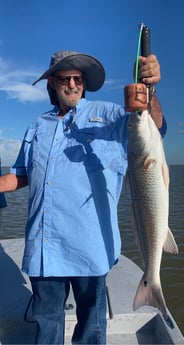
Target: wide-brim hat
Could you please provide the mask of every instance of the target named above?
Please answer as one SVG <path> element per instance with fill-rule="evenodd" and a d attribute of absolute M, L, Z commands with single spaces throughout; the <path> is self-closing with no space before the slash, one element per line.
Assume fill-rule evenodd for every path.
<path fill-rule="evenodd" d="M 42 79 L 46 79 L 57 71 L 60 70 L 64 70 L 75 69 L 80 71 L 84 74 L 86 86 L 86 90 L 91 91 L 95 91 L 99 89 L 103 85 L 105 78 L 105 71 L 102 65 L 97 59 L 92 56 L 77 52 L 73 51 L 60 51 L 52 55 L 51 60 L 49 67 L 32 85 L 34 85 Z"/>

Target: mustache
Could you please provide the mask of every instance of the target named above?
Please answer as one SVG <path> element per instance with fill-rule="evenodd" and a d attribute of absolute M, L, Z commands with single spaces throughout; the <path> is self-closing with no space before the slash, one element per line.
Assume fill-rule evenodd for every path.
<path fill-rule="evenodd" d="M 77 94 L 80 92 L 76 89 L 71 89 L 67 88 L 66 90 L 65 88 L 65 93 L 68 94 Z"/>

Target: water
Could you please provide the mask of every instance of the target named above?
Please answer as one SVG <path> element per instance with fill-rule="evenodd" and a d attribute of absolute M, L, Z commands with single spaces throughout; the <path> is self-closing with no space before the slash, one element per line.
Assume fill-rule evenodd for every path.
<path fill-rule="evenodd" d="M 184 334 L 184 251 L 184 238 L 183 234 L 184 226 L 184 165 L 179 166 L 170 166 L 170 207 L 169 224 L 179 248 L 179 255 L 177 256 L 166 254 L 163 255 L 161 270 L 161 278 L 164 295 L 169 309 L 183 334 Z M 3 218 L 3 232 L 0 236 L 0 239 L 9 238 L 24 237 L 24 228 L 27 216 L 27 203 L 28 187 L 11 193 L 5 193 L 9 208 L 4 209 Z M 120 199 L 118 211 L 119 211 L 119 222 L 123 243 L 122 253 L 141 266 L 140 258 L 135 241 L 133 232 L 131 228 L 131 218 L 130 195 L 126 194 L 123 194 Z M 8 172 L 7 168 L 3 168 L 3 173 Z"/>

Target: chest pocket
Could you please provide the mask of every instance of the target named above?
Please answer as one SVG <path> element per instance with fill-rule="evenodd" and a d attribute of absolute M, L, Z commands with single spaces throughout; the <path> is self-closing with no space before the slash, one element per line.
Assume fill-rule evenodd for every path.
<path fill-rule="evenodd" d="M 44 153 L 48 155 L 48 147 L 50 135 L 49 137 L 48 133 L 47 128 L 43 127 L 39 127 L 35 129 L 29 129 L 26 134 L 24 139 L 25 143 L 25 149 L 27 152 L 29 159 L 29 166 L 34 165 L 39 162 Z"/>

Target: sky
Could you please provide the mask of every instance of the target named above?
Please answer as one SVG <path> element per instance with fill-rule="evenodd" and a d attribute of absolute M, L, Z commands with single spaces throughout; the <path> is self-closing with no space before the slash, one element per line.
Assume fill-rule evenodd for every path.
<path fill-rule="evenodd" d="M 33 87 L 32 84 L 48 67 L 52 53 L 62 50 L 73 50 L 95 56 L 103 65 L 106 72 L 106 79 L 102 88 L 96 92 L 86 92 L 86 99 L 110 101 L 124 105 L 124 87 L 128 84 L 133 83 L 133 65 L 136 58 L 139 33 L 139 25 L 142 23 L 150 28 L 151 38 L 151 53 L 156 54 L 161 67 L 161 81 L 156 85 L 157 93 L 168 127 L 164 142 L 166 158 L 169 164 L 184 164 L 184 111 L 183 107 L 184 95 L 184 32 L 183 28 L 184 20 L 184 1 L 178 0 L 156 0 L 152 1 L 142 0 L 72 0 L 68 1 L 62 0 L 0 0 L 0 153 L 2 161 L 2 166 L 10 166 L 15 162 L 26 128 L 36 117 L 51 108 L 46 88 L 46 81 L 42 81 Z"/>

